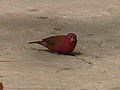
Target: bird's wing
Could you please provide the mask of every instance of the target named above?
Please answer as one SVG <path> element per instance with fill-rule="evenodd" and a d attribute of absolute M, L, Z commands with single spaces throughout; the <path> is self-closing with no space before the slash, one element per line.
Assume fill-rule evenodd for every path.
<path fill-rule="evenodd" d="M 64 35 L 61 35 L 57 36 L 53 36 L 43 39 L 43 41 L 47 43 L 49 45 L 55 45 L 61 41 L 63 39 Z"/>

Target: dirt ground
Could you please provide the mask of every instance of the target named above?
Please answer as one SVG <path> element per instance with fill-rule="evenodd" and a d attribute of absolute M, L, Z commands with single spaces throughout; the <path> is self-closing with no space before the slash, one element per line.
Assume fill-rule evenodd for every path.
<path fill-rule="evenodd" d="M 4 90 L 120 90 L 120 0 L 1 0 L 0 5 L 0 66 L 0 81 L 2 81 L 4 85 Z M 74 56 L 66 55 L 62 55 L 48 52 L 46 48 L 42 46 L 36 44 L 32 45 L 28 44 L 29 41 L 39 40 L 46 37 L 54 35 L 67 34 L 71 32 L 77 33 L 78 38 L 78 42 L 74 52 L 80 52 L 82 53 Z"/>

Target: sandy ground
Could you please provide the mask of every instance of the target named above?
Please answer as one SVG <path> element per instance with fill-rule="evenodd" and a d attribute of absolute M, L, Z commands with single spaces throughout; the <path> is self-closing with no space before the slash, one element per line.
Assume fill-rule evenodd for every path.
<path fill-rule="evenodd" d="M 0 0 L 0 61 L 0 81 L 2 81 L 4 85 L 4 90 L 120 90 L 120 0 Z M 74 51 L 75 52 L 80 52 L 83 54 L 73 56 L 67 55 L 61 55 L 47 52 L 45 47 L 38 45 L 29 45 L 28 42 L 30 41 L 39 40 L 45 37 L 54 35 L 65 34 L 70 32 L 75 32 L 78 36 L 78 43 Z"/>

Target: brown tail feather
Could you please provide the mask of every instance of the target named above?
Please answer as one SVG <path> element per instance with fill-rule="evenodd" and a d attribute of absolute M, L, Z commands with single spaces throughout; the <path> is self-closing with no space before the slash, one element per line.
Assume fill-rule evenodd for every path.
<path fill-rule="evenodd" d="M 29 42 L 29 44 L 38 43 L 36 44 L 40 44 L 44 41 L 35 41 L 33 42 Z"/>

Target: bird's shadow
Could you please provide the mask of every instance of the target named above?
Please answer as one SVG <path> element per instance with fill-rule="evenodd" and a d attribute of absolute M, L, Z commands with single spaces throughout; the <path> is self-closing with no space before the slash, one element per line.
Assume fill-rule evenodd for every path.
<path fill-rule="evenodd" d="M 65 55 L 74 56 L 84 54 L 80 52 L 76 52 L 74 51 L 69 54 L 62 54 L 52 51 L 48 49 L 41 49 L 31 48 L 31 50 L 35 50 L 39 52 L 43 51 L 47 52 L 58 55 Z"/>

